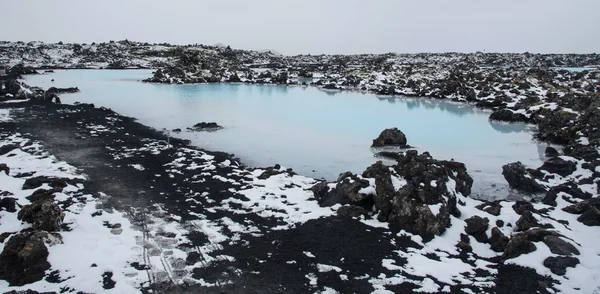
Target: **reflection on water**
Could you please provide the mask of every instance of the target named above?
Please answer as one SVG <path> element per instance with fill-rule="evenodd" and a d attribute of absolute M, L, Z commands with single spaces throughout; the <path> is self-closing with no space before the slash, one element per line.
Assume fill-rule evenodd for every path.
<path fill-rule="evenodd" d="M 428 151 L 436 158 L 457 160 L 465 163 L 475 180 L 473 191 L 481 197 L 506 197 L 508 188 L 501 175 L 501 166 L 509 162 L 520 161 L 533 167 L 541 165 L 540 148 L 546 148 L 532 140 L 529 126 L 522 124 L 506 124 L 488 121 L 489 112 L 477 109 L 469 105 L 424 98 L 381 97 L 357 92 L 323 91 L 313 87 L 230 84 L 177 85 L 148 84 L 134 81 L 144 79 L 152 73 L 148 70 L 106 71 L 95 70 L 59 71 L 51 75 L 27 76 L 27 83 L 44 87 L 63 87 L 78 86 L 82 92 L 61 96 L 63 103 L 86 102 L 109 107 L 122 114 L 138 118 L 140 122 L 159 129 L 185 128 L 202 121 L 214 121 L 224 126 L 224 130 L 212 133 L 184 132 L 178 135 L 203 148 L 234 153 L 249 165 L 264 166 L 277 163 L 293 168 L 299 173 L 317 178 L 336 179 L 339 172 L 348 171 L 359 173 L 376 161 L 370 148 L 373 139 L 385 128 L 397 127 L 407 135 L 408 143 L 420 151 Z"/>

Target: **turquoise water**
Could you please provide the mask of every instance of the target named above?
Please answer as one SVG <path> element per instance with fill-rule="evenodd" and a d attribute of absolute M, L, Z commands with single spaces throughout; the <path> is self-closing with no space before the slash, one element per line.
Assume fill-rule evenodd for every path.
<path fill-rule="evenodd" d="M 71 70 L 36 76 L 26 76 L 27 84 L 45 87 L 80 87 L 81 93 L 61 95 L 63 103 L 85 102 L 108 107 L 124 115 L 135 117 L 142 123 L 158 129 L 186 128 L 202 121 L 214 121 L 224 126 L 223 130 L 212 133 L 183 132 L 171 135 L 192 140 L 193 144 L 207 149 L 234 153 L 250 166 L 265 166 L 277 163 L 292 168 L 301 174 L 317 178 L 335 179 L 340 172 L 349 171 L 358 173 L 377 160 L 370 148 L 373 139 L 385 128 L 398 127 L 407 135 L 408 143 L 420 151 L 428 151 L 437 159 L 453 159 L 466 163 L 470 173 L 475 179 L 474 191 L 484 198 L 506 198 L 507 186 L 501 175 L 501 165 L 519 160 L 533 167 L 541 165 L 545 146 L 532 140 L 532 127 L 524 124 L 492 123 L 488 121 L 489 113 L 467 105 L 420 98 L 390 98 L 352 92 L 325 92 L 313 87 L 228 84 L 177 85 L 146 84 L 138 81 L 151 75 L 151 70 Z"/>

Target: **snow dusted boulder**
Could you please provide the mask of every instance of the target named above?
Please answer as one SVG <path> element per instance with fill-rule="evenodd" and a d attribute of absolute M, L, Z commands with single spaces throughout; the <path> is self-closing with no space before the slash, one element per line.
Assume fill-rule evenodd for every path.
<path fill-rule="evenodd" d="M 357 175 L 355 175 L 350 172 L 340 174 L 336 182 L 335 187 L 330 188 L 326 182 L 320 182 L 311 188 L 317 200 L 321 206 L 331 206 L 337 204 L 350 204 L 369 209 L 373 204 L 373 197 L 367 192 L 366 188 L 370 187 L 370 182 Z M 343 214 L 350 211 L 344 211 Z"/>
<path fill-rule="evenodd" d="M 534 178 L 521 162 L 516 162 L 505 165 L 502 167 L 503 171 L 502 174 L 509 184 L 511 188 L 513 188 L 526 193 L 532 194 L 537 193 L 541 193 L 546 191 Z"/>
<path fill-rule="evenodd" d="M 544 164 L 538 170 L 544 170 L 548 172 L 558 174 L 563 177 L 565 177 L 573 173 L 577 168 L 576 162 L 566 160 L 560 157 L 553 157 L 544 162 Z"/>
<path fill-rule="evenodd" d="M 560 256 L 556 257 L 549 257 L 544 260 L 543 265 L 551 270 L 551 272 L 557 275 L 566 275 L 566 269 L 570 267 L 574 267 L 580 263 L 579 259 L 574 257 L 564 256 Z"/>
<path fill-rule="evenodd" d="M 373 142 L 371 147 L 397 146 L 402 147 L 402 148 L 407 147 L 407 140 L 405 134 L 401 131 L 396 128 L 389 128 L 391 129 L 386 129 L 380 133 L 380 134 Z"/>
<path fill-rule="evenodd" d="M 5 244 L 4 249 L 0 255 L 0 279 L 5 280 L 12 286 L 20 286 L 41 280 L 45 275 L 45 271 L 50 268 L 50 264 L 47 259 L 49 253 L 45 243 L 52 244 L 61 243 L 61 236 L 56 233 L 50 233 L 43 231 L 32 232 L 31 230 L 26 232 L 22 232 L 11 237 Z"/>
<path fill-rule="evenodd" d="M 578 185 L 572 182 L 567 182 L 560 185 L 553 187 L 547 192 L 546 196 L 542 199 L 542 203 L 553 206 L 557 206 L 556 200 L 560 192 L 565 193 L 572 197 L 580 199 L 588 199 L 592 197 L 592 195 L 588 193 L 581 190 Z"/>
<path fill-rule="evenodd" d="M 65 215 L 57 204 L 50 199 L 42 199 L 25 206 L 18 212 L 18 219 L 33 224 L 33 228 L 37 230 L 52 231 L 57 231 L 59 230 Z"/>

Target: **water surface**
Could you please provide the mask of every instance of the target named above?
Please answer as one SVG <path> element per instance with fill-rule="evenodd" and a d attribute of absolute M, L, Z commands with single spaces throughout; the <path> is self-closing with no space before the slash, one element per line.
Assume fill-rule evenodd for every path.
<path fill-rule="evenodd" d="M 229 84 L 174 85 L 148 84 L 139 81 L 152 75 L 150 70 L 61 70 L 51 74 L 25 77 L 28 84 L 45 87 L 80 87 L 81 93 L 61 95 L 63 103 L 85 102 L 108 107 L 124 115 L 135 117 L 142 123 L 158 129 L 186 128 L 202 121 L 214 121 L 224 126 L 223 130 L 211 133 L 184 132 L 172 135 L 190 140 L 196 145 L 203 148 L 234 153 L 250 166 L 265 166 L 277 163 L 292 168 L 303 175 L 334 180 L 340 172 L 347 171 L 359 173 L 377 160 L 370 148 L 372 141 L 384 128 L 397 127 L 407 135 L 408 143 L 420 151 L 428 151 L 437 159 L 453 159 L 464 163 L 475 180 L 474 191 L 477 196 L 488 198 L 505 198 L 508 188 L 501 174 L 501 165 L 511 162 L 519 161 L 536 168 L 542 163 L 545 145 L 532 140 L 533 127 L 523 124 L 512 124 L 488 122 L 489 112 L 477 109 L 469 105 L 421 98 L 390 98 L 352 92 L 325 92 L 313 87 Z"/>

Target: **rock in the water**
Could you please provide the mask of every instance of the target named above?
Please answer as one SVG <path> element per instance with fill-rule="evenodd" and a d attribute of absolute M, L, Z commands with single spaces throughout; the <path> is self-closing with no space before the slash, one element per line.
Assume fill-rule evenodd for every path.
<path fill-rule="evenodd" d="M 18 213 L 18 219 L 33 224 L 33 228 L 37 230 L 52 231 L 58 231 L 64 218 L 64 214 L 58 205 L 51 200 L 47 199 L 41 199 L 29 205 L 25 205 Z"/>
<path fill-rule="evenodd" d="M 223 127 L 219 125 L 215 122 L 200 122 L 191 127 L 188 128 L 188 130 L 197 131 L 206 131 L 210 132 L 219 130 L 223 128 Z"/>
<path fill-rule="evenodd" d="M 526 122 L 529 120 L 528 119 L 525 115 L 520 113 L 516 113 L 508 109 L 501 109 L 494 112 L 490 115 L 490 119 L 494 120 L 510 122 Z"/>
<path fill-rule="evenodd" d="M 465 232 L 470 235 L 474 237 L 479 242 L 487 242 L 488 238 L 486 232 L 489 226 L 489 218 L 482 218 L 478 216 L 474 216 L 465 220 L 467 225 L 465 228 Z"/>
<path fill-rule="evenodd" d="M 6 280 L 12 286 L 19 286 L 35 282 L 41 280 L 44 276 L 46 270 L 51 267 L 47 260 L 48 252 L 45 242 L 58 242 L 54 239 L 60 238 L 60 235 L 39 231 L 41 232 L 22 232 L 11 237 L 7 242 L 0 256 L 0 279 Z"/>
<path fill-rule="evenodd" d="M 557 257 L 549 257 L 545 259 L 543 263 L 545 267 L 550 268 L 551 272 L 557 275 L 562 275 L 566 274 L 566 269 L 570 267 L 575 267 L 579 263 L 579 259 L 575 257 L 561 256 Z"/>
<path fill-rule="evenodd" d="M 555 157 L 547 160 L 538 170 L 544 170 L 549 172 L 558 174 L 564 177 L 569 175 L 573 173 L 577 168 L 575 162 L 565 160 L 559 157 Z"/>
<path fill-rule="evenodd" d="M 494 227 L 493 229 L 492 227 L 492 234 L 489 240 L 490 246 L 491 244 L 491 249 L 495 251 L 496 252 L 503 252 L 508 244 L 509 243 L 510 239 L 502 233 L 498 227 Z"/>
<path fill-rule="evenodd" d="M 552 253 L 562 255 L 578 255 L 580 254 L 576 247 L 570 243 L 557 236 L 550 235 L 545 237 L 544 238 L 544 242 L 549 248 Z"/>
<path fill-rule="evenodd" d="M 538 183 L 536 181 L 521 162 L 516 162 L 505 165 L 502 167 L 503 171 L 502 173 L 504 177 L 512 188 L 519 190 L 526 193 L 540 193 L 545 192 L 545 189 Z"/>
<path fill-rule="evenodd" d="M 504 251 L 503 256 L 504 259 L 508 259 L 517 257 L 522 254 L 526 254 L 535 251 L 536 247 L 534 243 L 528 240 L 527 236 L 524 234 L 517 234 L 511 238 Z"/>
<path fill-rule="evenodd" d="M 386 129 L 380 133 L 379 137 L 374 140 L 371 147 L 397 146 L 400 147 L 407 147 L 407 140 L 405 134 L 397 128 L 389 128 L 391 129 Z"/>

